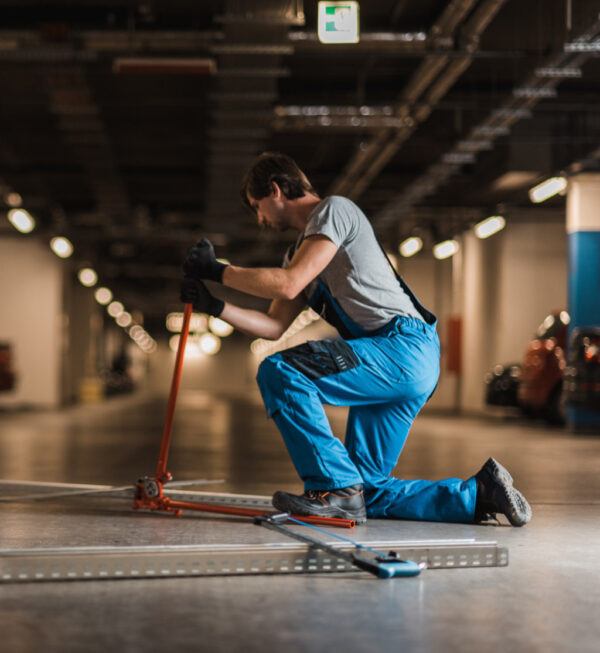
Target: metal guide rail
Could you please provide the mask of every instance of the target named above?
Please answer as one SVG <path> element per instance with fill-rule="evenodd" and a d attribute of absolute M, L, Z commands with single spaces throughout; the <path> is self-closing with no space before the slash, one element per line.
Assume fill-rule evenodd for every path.
<path fill-rule="evenodd" d="M 117 487 L 104 485 L 59 483 L 0 480 L 0 502 L 17 502 L 25 499 L 30 500 L 58 499 L 91 495 L 95 498 L 125 498 L 131 500 L 135 492 L 135 485 Z M 167 482 L 164 487 L 164 495 L 176 499 L 199 502 L 216 505 L 245 507 L 267 510 L 273 510 L 271 497 L 262 495 L 236 494 L 228 493 L 193 491 L 171 488 Z M 222 483 L 221 479 L 212 480 L 200 479 L 189 483 L 205 484 Z M 3 496 L 5 491 L 12 493 L 8 496 Z M 180 484 L 189 482 L 185 481 Z"/>
<path fill-rule="evenodd" d="M 356 568 L 348 562 L 300 543 L 254 545 L 214 545 L 95 547 L 66 547 L 42 549 L 0 549 L 0 583 L 77 580 L 166 578 L 171 577 L 198 577 L 232 575 L 356 572 Z M 498 546 L 495 541 L 459 540 L 412 541 L 400 542 L 378 541 L 365 544 L 397 553 L 402 558 L 425 563 L 429 569 L 498 567 L 508 565 L 508 549 Z M 340 545 L 339 550 L 352 550 L 351 546 Z"/>

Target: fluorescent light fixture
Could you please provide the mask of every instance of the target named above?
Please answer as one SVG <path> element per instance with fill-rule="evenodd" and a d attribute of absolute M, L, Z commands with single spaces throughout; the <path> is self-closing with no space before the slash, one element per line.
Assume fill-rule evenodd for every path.
<path fill-rule="evenodd" d="M 506 222 L 503 216 L 490 216 L 475 225 L 474 230 L 476 236 L 481 239 L 485 239 L 501 230 L 505 227 Z"/>
<path fill-rule="evenodd" d="M 581 69 L 576 67 L 542 67 L 535 70 L 535 75 L 544 78 L 579 78 L 583 75 Z"/>
<path fill-rule="evenodd" d="M 8 219 L 16 230 L 22 233 L 30 233 L 35 227 L 35 221 L 31 215 L 24 209 L 13 209 L 8 212 Z"/>
<path fill-rule="evenodd" d="M 87 287 L 91 287 L 96 284 L 98 279 L 97 274 L 92 268 L 81 268 L 78 273 L 78 278 L 82 285 Z"/>
<path fill-rule="evenodd" d="M 400 254 L 404 257 L 408 257 L 412 256 L 421 250 L 423 246 L 423 242 L 421 238 L 412 236 L 406 239 L 400 244 L 399 249 Z"/>
<path fill-rule="evenodd" d="M 447 240 L 434 245 L 433 250 L 433 254 L 435 258 L 440 260 L 448 258 L 452 256 L 458 252 L 459 246 L 458 242 L 452 239 L 451 240 Z"/>
<path fill-rule="evenodd" d="M 63 237 L 53 237 L 50 242 L 50 246 L 52 250 L 55 254 L 61 258 L 67 258 L 71 256 L 73 252 L 73 245 L 67 238 Z"/>
<path fill-rule="evenodd" d="M 16 192 L 9 192 L 5 197 L 5 202 L 10 206 L 15 208 L 21 206 L 22 202 L 22 198 L 20 194 Z"/>
<path fill-rule="evenodd" d="M 205 332 L 208 327 L 208 318 L 206 314 L 200 313 L 192 313 L 190 320 L 189 329 L 190 332 Z M 183 313 L 179 312 L 168 313 L 166 320 L 166 329 L 175 333 L 181 332 L 183 325 Z"/>
<path fill-rule="evenodd" d="M 210 355 L 214 355 L 220 350 L 221 346 L 221 340 L 215 335 L 211 333 L 204 333 L 200 338 L 198 342 L 201 351 L 206 354 Z"/>
<path fill-rule="evenodd" d="M 211 331 L 216 335 L 222 337 L 227 337 L 234 331 L 234 327 L 225 321 L 211 315 L 208 319 L 208 325 Z"/>
<path fill-rule="evenodd" d="M 320 1 L 318 4 L 318 37 L 320 42 L 325 43 L 359 43 L 359 2 L 349 0 L 340 2 L 326 1 Z"/>
<path fill-rule="evenodd" d="M 124 311 L 124 307 L 122 303 L 118 301 L 112 301 L 108 306 L 107 311 L 110 316 L 115 318 L 118 316 Z"/>
<path fill-rule="evenodd" d="M 513 96 L 521 98 L 553 98 L 557 96 L 557 90 L 553 87 L 522 87 L 513 89 Z"/>
<path fill-rule="evenodd" d="M 564 44 L 564 52 L 600 52 L 600 39 L 595 41 L 588 41 L 590 42 L 578 41 Z"/>
<path fill-rule="evenodd" d="M 118 325 L 124 328 L 128 327 L 131 323 L 132 322 L 132 318 L 131 314 L 125 311 L 123 311 L 116 317 L 116 321 Z"/>
<path fill-rule="evenodd" d="M 107 305 L 112 300 L 113 294 L 107 287 L 101 287 L 96 290 L 95 294 L 95 298 L 98 303 L 102 305 Z"/>
<path fill-rule="evenodd" d="M 567 181 L 566 177 L 552 177 L 537 185 L 529 190 L 529 197 L 532 202 L 537 203 L 542 202 L 559 193 L 562 193 L 567 187 Z"/>

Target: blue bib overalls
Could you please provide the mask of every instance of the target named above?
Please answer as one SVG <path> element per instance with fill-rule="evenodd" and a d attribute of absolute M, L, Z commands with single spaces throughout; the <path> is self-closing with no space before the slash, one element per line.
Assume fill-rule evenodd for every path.
<path fill-rule="evenodd" d="M 269 417 L 273 418 L 282 434 L 293 462 L 307 489 L 326 490 L 363 484 L 368 516 L 455 522 L 473 522 L 477 487 L 474 478 L 464 481 L 453 478 L 440 481 L 404 480 L 391 476 L 413 421 L 434 390 L 439 376 L 439 346 L 435 316 L 420 305 L 404 281 L 399 277 L 400 283 L 425 320 L 399 316 L 378 331 L 366 332 L 346 316 L 321 280 L 309 301 L 310 306 L 338 329 L 343 339 L 311 341 L 267 357 L 260 365 L 257 380 Z M 350 406 L 344 445 L 333 433 L 322 405 Z"/>

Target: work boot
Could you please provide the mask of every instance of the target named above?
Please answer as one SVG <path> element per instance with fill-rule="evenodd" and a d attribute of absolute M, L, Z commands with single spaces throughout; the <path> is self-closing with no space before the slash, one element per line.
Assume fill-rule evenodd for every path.
<path fill-rule="evenodd" d="M 275 492 L 272 499 L 273 506 L 278 510 L 298 515 L 311 515 L 355 520 L 357 524 L 365 523 L 367 518 L 362 485 L 360 484 L 344 488 L 329 490 L 309 490 L 300 496 L 281 491 Z"/>
<path fill-rule="evenodd" d="M 513 487 L 513 480 L 508 471 L 493 458 L 489 458 L 482 468 L 475 476 L 477 484 L 477 495 L 474 522 L 486 521 L 490 517 L 495 518 L 496 513 L 504 514 L 513 526 L 522 526 L 530 521 L 532 514 L 531 508 L 524 496 Z"/>

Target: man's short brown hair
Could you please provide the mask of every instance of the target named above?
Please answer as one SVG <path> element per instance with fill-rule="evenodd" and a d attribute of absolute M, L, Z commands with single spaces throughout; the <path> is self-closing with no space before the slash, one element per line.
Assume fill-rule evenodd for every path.
<path fill-rule="evenodd" d="M 291 157 L 285 154 L 276 152 L 264 152 L 256 159 L 243 177 L 240 192 L 243 203 L 254 212 L 253 208 L 248 199 L 248 195 L 254 199 L 259 200 L 270 195 L 273 189 L 272 185 L 274 181 L 288 199 L 295 199 L 303 196 L 307 193 L 317 194 L 306 176 Z"/>

